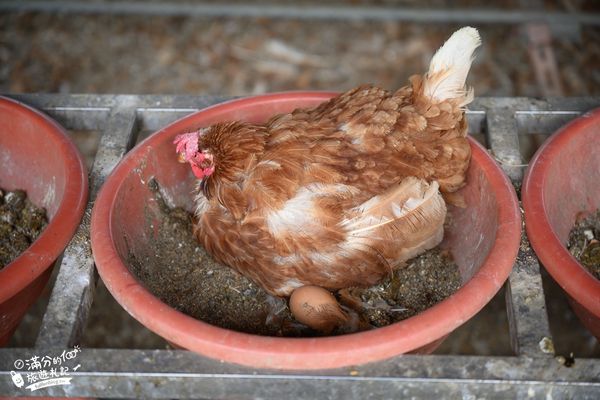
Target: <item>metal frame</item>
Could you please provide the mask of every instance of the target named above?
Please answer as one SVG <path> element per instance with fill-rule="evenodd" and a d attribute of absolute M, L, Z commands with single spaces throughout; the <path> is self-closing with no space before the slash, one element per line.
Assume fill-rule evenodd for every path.
<path fill-rule="evenodd" d="M 331 5 L 315 4 L 305 5 L 269 3 L 257 3 L 250 1 L 231 3 L 214 2 L 210 3 L 201 1 L 187 2 L 168 0 L 150 2 L 140 1 L 96 1 L 84 2 L 68 0 L 0 0 L 0 10 L 9 11 L 29 11 L 90 14 L 150 15 L 208 17 L 243 17 L 327 20 L 378 20 L 443 23 L 487 23 L 518 24 L 528 22 L 544 22 L 550 25 L 600 25 L 600 17 L 598 13 L 566 12 L 547 10 L 542 7 L 527 10 L 519 9 L 466 8 L 461 9 L 447 8 L 430 8 L 382 6 L 367 5 L 359 6 L 340 3 Z"/>
<path fill-rule="evenodd" d="M 571 368 L 557 361 L 554 356 L 538 262 L 524 234 L 521 249 L 507 284 L 506 297 L 513 356 L 403 355 L 381 362 L 341 369 L 304 372 L 258 370 L 219 362 L 182 350 L 137 350 L 83 349 L 77 359 L 83 368 L 72 374 L 72 384 L 38 390 L 32 395 L 126 398 L 282 398 L 312 399 L 321 398 L 365 399 L 423 397 L 546 398 L 600 398 L 600 359 L 578 359 Z M 0 349 L 0 395 L 27 395 L 12 384 L 10 373 L 15 359 L 25 359 L 42 352 L 60 353 L 78 342 L 87 318 L 97 278 L 92 258 L 89 237 L 89 215 L 97 192 L 108 174 L 133 144 L 139 131 L 154 131 L 183 116 L 225 99 L 216 97 L 197 96 L 61 95 L 28 94 L 9 96 L 44 111 L 69 129 L 96 130 L 102 135 L 90 176 L 90 200 L 82 224 L 60 260 L 60 268 L 34 349 L 8 348 Z M 590 98 L 561 98 L 542 100 L 526 98 L 479 98 L 474 101 L 468 113 L 471 134 L 484 134 L 491 152 L 518 188 L 522 177 L 524 163 L 519 150 L 518 134 L 551 133 L 566 122 L 595 107 L 600 106 L 600 97 Z"/>

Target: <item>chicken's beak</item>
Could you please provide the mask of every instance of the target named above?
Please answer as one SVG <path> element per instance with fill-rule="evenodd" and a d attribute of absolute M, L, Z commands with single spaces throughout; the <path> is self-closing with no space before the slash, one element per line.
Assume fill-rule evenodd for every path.
<path fill-rule="evenodd" d="M 186 163 L 185 157 L 183 153 L 179 153 L 178 156 L 178 162 L 181 163 Z"/>

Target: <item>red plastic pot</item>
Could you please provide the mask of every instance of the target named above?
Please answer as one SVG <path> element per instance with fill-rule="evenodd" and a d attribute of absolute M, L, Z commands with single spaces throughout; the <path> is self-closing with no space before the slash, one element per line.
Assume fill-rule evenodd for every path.
<path fill-rule="evenodd" d="M 177 162 L 171 142 L 177 134 L 225 120 L 263 121 L 271 116 L 300 107 L 314 106 L 331 97 L 332 93 L 304 92 L 265 95 L 232 101 L 208 108 L 175 122 L 151 136 L 130 152 L 107 180 L 97 199 L 92 217 L 92 243 L 95 260 L 100 274 L 110 292 L 125 309 L 148 328 L 176 345 L 217 359 L 254 367 L 289 369 L 315 369 L 341 367 L 385 359 L 401 353 L 433 350 L 443 338 L 478 312 L 495 294 L 509 275 L 518 250 L 521 224 L 517 200 L 512 186 L 500 169 L 481 146 L 472 140 L 473 158 L 468 174 L 469 185 L 462 190 L 469 207 L 462 209 L 453 209 L 453 222 L 447 233 L 445 243 L 453 252 L 462 274 L 464 286 L 450 298 L 405 321 L 370 331 L 334 337 L 312 338 L 276 338 L 241 333 L 213 326 L 183 314 L 162 302 L 148 291 L 129 270 L 127 262 L 129 252 L 142 254 L 148 246 L 147 239 L 156 228 L 158 209 L 147 186 L 148 179 L 155 177 L 168 196 L 176 205 L 192 210 L 192 192 L 195 180 L 188 168 Z"/>
<path fill-rule="evenodd" d="M 582 322 L 596 337 L 600 339 L 600 281 L 596 279 L 570 254 L 565 245 L 578 215 L 593 212 L 600 207 L 600 109 L 596 109 L 564 126 L 540 147 L 531 161 L 523 181 L 522 195 L 527 231 L 530 242 L 541 262 L 553 278 L 567 293 L 571 306 Z"/>
<path fill-rule="evenodd" d="M 87 173 L 80 154 L 61 126 L 41 113 L 16 101 L 0 97 L 0 187 L 7 190 L 24 189 L 33 203 L 46 209 L 49 220 L 49 224 L 29 248 L 9 264 L 0 270 L 0 346 L 6 344 L 26 311 L 40 294 L 49 278 L 54 262 L 64 249 L 73 235 L 83 214 L 88 194 Z"/>

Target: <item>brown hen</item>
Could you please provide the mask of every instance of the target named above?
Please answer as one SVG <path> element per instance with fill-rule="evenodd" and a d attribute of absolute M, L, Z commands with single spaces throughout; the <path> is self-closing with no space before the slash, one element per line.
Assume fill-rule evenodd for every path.
<path fill-rule="evenodd" d="M 472 54 L 481 41 L 475 29 L 468 27 L 456 32 L 435 55 L 426 75 L 410 77 L 410 85 L 393 92 L 370 86 L 362 86 L 342 94 L 312 109 L 298 109 L 288 114 L 278 115 L 261 125 L 235 121 L 221 123 L 177 137 L 176 142 L 181 161 L 189 162 L 195 175 L 199 178 L 195 230 L 198 240 L 217 260 L 232 267 L 259 284 L 271 294 L 287 297 L 296 288 L 306 285 L 315 285 L 332 290 L 348 287 L 373 285 L 410 258 L 439 244 L 442 238 L 446 208 L 443 196 L 449 196 L 464 185 L 470 154 L 464 108 L 473 98 L 472 91 L 465 88 L 465 80 L 472 61 Z"/>

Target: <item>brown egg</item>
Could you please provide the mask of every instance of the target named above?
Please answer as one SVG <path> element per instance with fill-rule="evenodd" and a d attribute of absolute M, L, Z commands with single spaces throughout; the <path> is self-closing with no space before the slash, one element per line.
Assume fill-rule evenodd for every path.
<path fill-rule="evenodd" d="M 290 297 L 289 306 L 292 314 L 298 321 L 314 329 L 326 334 L 330 333 L 337 327 L 347 322 L 348 318 L 346 314 L 341 308 L 334 296 L 328 290 L 315 286 L 304 286 L 295 290 Z"/>

